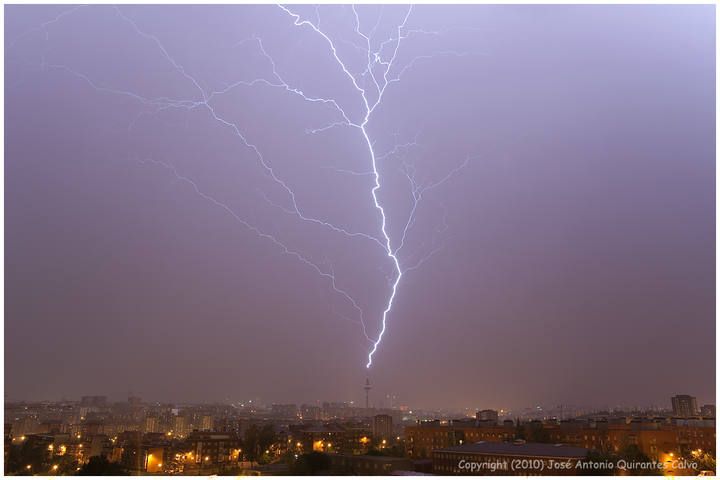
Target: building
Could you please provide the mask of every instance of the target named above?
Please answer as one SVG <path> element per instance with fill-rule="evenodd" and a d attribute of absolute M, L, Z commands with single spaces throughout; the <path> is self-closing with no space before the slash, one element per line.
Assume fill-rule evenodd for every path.
<path fill-rule="evenodd" d="M 121 459 L 121 464 L 132 472 L 138 472 L 143 470 L 145 466 L 142 448 L 142 433 L 139 431 L 127 431 L 118 435 L 116 443 L 122 448 Z"/>
<path fill-rule="evenodd" d="M 481 410 L 476 413 L 476 418 L 478 422 L 486 422 L 493 425 L 497 424 L 499 419 L 498 412 L 494 410 L 487 409 L 485 410 Z"/>
<path fill-rule="evenodd" d="M 142 454 L 144 465 L 143 471 L 149 473 L 159 473 L 163 472 L 163 465 L 168 466 L 168 447 L 164 445 L 142 445 Z"/>
<path fill-rule="evenodd" d="M 433 473 L 441 475 L 536 475 L 540 473 L 544 475 L 574 475 L 578 473 L 577 463 L 587 457 L 588 449 L 580 447 L 568 446 L 560 444 L 513 442 L 480 442 L 434 450 L 432 453 Z"/>
<path fill-rule="evenodd" d="M 113 450 L 113 443 L 111 439 L 106 435 L 93 435 L 89 440 L 89 457 L 96 456 L 101 456 L 108 457 L 112 454 Z"/>
<path fill-rule="evenodd" d="M 153 433 L 160 432 L 160 427 L 159 422 L 157 417 L 146 416 L 143 422 L 143 433 Z"/>
<path fill-rule="evenodd" d="M 290 425 L 289 429 L 297 452 L 304 453 L 315 451 L 330 453 L 361 454 L 367 452 L 370 445 L 372 432 L 361 425 L 353 424 L 341 424 L 333 422 L 320 425 Z"/>
<path fill-rule="evenodd" d="M 673 455 L 692 450 L 715 451 L 715 420 L 657 418 L 649 419 L 638 418 L 631 420 L 610 418 L 589 421 L 569 420 L 554 423 L 528 422 L 523 425 L 524 439 L 540 434 L 549 442 L 591 449 L 607 451 L 618 451 L 628 445 L 637 445 L 640 450 L 651 458 L 664 462 Z M 434 422 L 405 428 L 405 445 L 407 457 L 416 458 L 431 458 L 433 450 L 480 442 L 509 442 L 516 438 L 519 429 L 511 425 L 495 426 L 468 426 L 463 423 L 455 423 L 451 421 L 445 424 Z"/>
<path fill-rule="evenodd" d="M 709 404 L 705 404 L 707 405 L 703 405 L 700 409 L 700 415 L 705 418 L 715 418 L 715 405 Z"/>
<path fill-rule="evenodd" d="M 185 473 L 201 475 L 222 473 L 227 469 L 233 466 L 237 465 L 238 455 L 241 448 L 241 444 L 240 440 L 229 434 L 213 432 L 193 432 L 188 437 L 185 443 L 189 463 L 185 465 Z"/>
<path fill-rule="evenodd" d="M 208 415 L 203 415 L 200 419 L 200 430 L 203 431 L 212 431 L 213 429 L 213 420 L 212 416 Z"/>
<path fill-rule="evenodd" d="M 373 436 L 376 441 L 389 440 L 392 438 L 392 417 L 388 415 L 375 415 L 373 418 Z"/>
<path fill-rule="evenodd" d="M 314 406 L 302 404 L 300 408 L 300 414 L 302 420 L 320 420 L 322 415 L 321 414 L 321 408 L 318 406 Z"/>
<path fill-rule="evenodd" d="M 465 422 L 458 423 L 453 421 L 443 424 L 439 422 L 426 422 L 415 426 L 405 428 L 405 441 L 406 455 L 413 458 L 431 458 L 432 450 L 468 443 L 483 441 L 499 442 L 513 440 L 517 429 L 512 426 L 480 426 L 470 425 Z"/>
<path fill-rule="evenodd" d="M 298 413 L 298 408 L 296 404 L 272 404 L 271 409 L 271 414 L 273 418 L 280 419 L 297 419 Z"/>
<path fill-rule="evenodd" d="M 372 387 L 371 386 L 368 375 L 367 377 L 366 375 L 366 380 L 365 384 L 363 388 L 365 392 L 365 408 L 369 410 L 369 393 Z"/>
<path fill-rule="evenodd" d="M 671 398 L 673 413 L 674 416 L 679 417 L 683 417 L 685 418 L 695 416 L 697 415 L 697 405 L 696 398 L 688 395 L 677 395 Z"/>
<path fill-rule="evenodd" d="M 178 437 L 185 437 L 189 432 L 189 425 L 185 416 L 178 415 L 173 417 L 172 422 L 172 431 L 174 435 Z"/>

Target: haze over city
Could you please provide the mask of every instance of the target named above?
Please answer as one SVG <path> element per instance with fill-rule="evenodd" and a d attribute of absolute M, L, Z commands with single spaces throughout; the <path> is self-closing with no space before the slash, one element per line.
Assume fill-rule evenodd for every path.
<path fill-rule="evenodd" d="M 375 407 L 392 395 L 404 404 L 430 408 L 521 408 L 534 405 L 669 406 L 671 395 L 688 393 L 701 404 L 715 404 L 715 108 L 714 5 L 460 6 L 330 6 L 223 5 L 219 6 L 9 6 L 5 7 L 5 399 L 50 401 L 96 394 L 123 401 L 131 391 L 148 401 L 212 403 L 257 399 L 267 402 L 364 401 L 363 383 L 369 374 Z M 364 34 L 376 49 L 406 21 L 383 98 L 362 129 L 344 123 L 364 120 L 363 99 L 342 66 L 359 79 L 371 56 L 363 54 Z M 373 196 L 373 155 L 378 173 L 377 199 L 387 217 L 387 235 L 403 271 L 381 341 L 377 341 L 396 275 Z M 319 23 L 344 63 L 338 64 L 326 39 L 300 20 Z"/>

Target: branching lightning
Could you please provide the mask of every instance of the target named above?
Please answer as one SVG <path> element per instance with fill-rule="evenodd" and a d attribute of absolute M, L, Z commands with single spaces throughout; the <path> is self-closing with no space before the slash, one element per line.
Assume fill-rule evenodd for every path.
<path fill-rule="evenodd" d="M 394 250 L 387 227 L 387 219 L 384 208 L 378 199 L 377 193 L 381 186 L 381 180 L 377 165 L 377 157 L 367 127 L 372 115 L 381 102 L 389 85 L 400 80 L 401 76 L 419 60 L 431 58 L 437 55 L 449 55 L 463 56 L 468 53 L 446 52 L 415 57 L 394 77 L 389 77 L 391 70 L 395 63 L 402 40 L 412 33 L 426 33 L 435 34 L 439 32 L 426 32 L 419 30 L 403 31 L 414 8 L 411 4 L 397 28 L 397 37 L 382 42 L 377 50 L 373 50 L 371 46 L 372 33 L 366 35 L 361 32 L 360 18 L 355 5 L 351 6 L 355 20 L 355 32 L 366 41 L 367 67 L 360 76 L 369 75 L 376 92 L 375 102 L 371 101 L 365 88 L 361 87 L 358 78 L 350 72 L 349 67 L 340 59 L 336 46 L 327 34 L 323 33 L 318 26 L 294 13 L 283 5 L 278 6 L 293 18 L 295 26 L 308 26 L 316 33 L 323 37 L 328 44 L 335 60 L 362 98 L 365 109 L 364 116 L 358 124 L 351 123 L 344 111 L 340 109 L 346 125 L 359 128 L 368 148 L 375 182 L 371 191 L 372 199 L 381 219 L 381 230 L 385 243 L 386 253 L 394 265 L 395 277 L 391 285 L 391 291 L 382 315 L 381 329 L 368 354 L 367 368 L 371 368 L 373 356 L 381 342 L 387 327 L 387 318 L 392 308 L 403 273 L 397 253 L 404 245 L 407 232 L 414 219 L 415 212 L 424 192 L 445 182 L 467 164 L 468 159 L 440 181 L 423 188 L 417 186 L 411 175 L 406 173 L 412 184 L 413 206 L 404 229 L 400 245 Z M 388 44 L 392 52 L 388 60 L 384 59 L 383 51 Z M 337 122 L 326 127 L 311 132 L 316 133 L 338 125 Z M 380 66 L 381 80 L 374 73 L 377 65 Z M 410 269 L 417 269 L 425 260 L 421 261 Z M 394 148 L 409 147 L 411 143 Z M 378 28 L 376 23 L 373 32 Z M 436 253 L 435 249 L 429 255 Z M 386 156 L 395 152 L 391 151 Z"/>
<path fill-rule="evenodd" d="M 292 249 L 275 236 L 247 222 L 224 202 L 207 193 L 193 180 L 181 174 L 172 163 L 148 158 L 141 162 L 161 167 L 169 172 L 175 180 L 187 184 L 196 195 L 221 209 L 246 228 L 279 248 L 281 252 L 295 258 L 329 281 L 332 290 L 344 298 L 358 314 L 358 321 L 369 344 L 366 368 L 370 368 L 385 333 L 401 279 L 409 272 L 417 269 L 444 247 L 436 247 L 413 263 L 402 267 L 399 255 L 414 224 L 417 210 L 425 193 L 450 180 L 475 157 L 470 155 L 439 181 L 419 183 L 416 179 L 414 167 L 403 158 L 401 170 L 409 182 L 412 204 L 398 239 L 391 239 L 386 210 L 377 195 L 382 186 L 382 177 L 377 164 L 421 146 L 416 137 L 410 142 L 397 144 L 387 152 L 378 155 L 367 127 L 376 110 L 382 103 L 389 86 L 400 82 L 402 76 L 419 62 L 439 56 L 462 57 L 473 54 L 469 52 L 442 51 L 416 56 L 400 68 L 396 65 L 401 44 L 413 35 L 440 35 L 444 32 L 407 28 L 408 21 L 413 11 L 413 6 L 409 6 L 391 36 L 378 43 L 375 39 L 383 10 L 369 31 L 364 34 L 358 9 L 351 5 L 354 22 L 354 32 L 364 45 L 344 40 L 367 59 L 360 73 L 352 73 L 353 68 L 341 58 L 335 41 L 321 29 L 320 7 L 315 8 L 315 21 L 307 20 L 283 5 L 276 6 L 290 18 L 295 27 L 306 29 L 323 39 L 331 56 L 362 101 L 363 111 L 359 118 L 347 113 L 337 99 L 312 96 L 293 86 L 283 76 L 258 35 L 239 42 L 236 46 L 254 43 L 271 68 L 272 77 L 236 81 L 215 92 L 203 88 L 199 80 L 174 59 L 158 37 L 144 31 L 118 7 L 114 7 L 118 16 L 140 36 L 154 44 L 178 74 L 191 83 L 197 94 L 196 98 L 180 99 L 167 97 L 149 98 L 134 92 L 99 84 L 88 76 L 67 66 L 46 62 L 44 56 L 40 66 L 46 69 L 61 70 L 77 77 L 97 91 L 131 98 L 145 108 L 128 125 L 129 130 L 142 115 L 155 115 L 167 109 L 205 109 L 216 123 L 229 130 L 255 157 L 259 168 L 286 193 L 286 205 L 272 200 L 264 191 L 260 194 L 268 204 L 301 221 L 324 228 L 346 237 L 370 241 L 382 249 L 393 270 L 388 279 L 390 291 L 384 304 L 379 333 L 374 338 L 368 334 L 364 311 L 352 295 L 338 285 L 332 265 L 325 266 Z M 370 164 L 365 172 L 326 166 L 340 173 L 358 176 L 371 176 L 374 180 L 370 193 L 379 221 L 379 235 L 355 231 L 309 214 L 299 204 L 291 184 L 280 177 L 261 152 L 260 148 L 242 133 L 240 126 L 218 114 L 213 102 L 232 90 L 240 87 L 251 88 L 262 87 L 282 90 L 307 102 L 330 109 L 336 117 L 325 126 L 305 129 L 308 134 L 316 135 L 338 128 L 352 128 L 360 134 L 367 149 Z M 76 6 L 11 41 L 10 47 L 34 31 L 44 31 L 47 39 L 47 28 L 81 8 Z"/>

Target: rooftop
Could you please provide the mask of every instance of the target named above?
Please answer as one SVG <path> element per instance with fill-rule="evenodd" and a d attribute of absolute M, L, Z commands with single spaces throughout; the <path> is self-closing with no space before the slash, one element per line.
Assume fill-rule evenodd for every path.
<path fill-rule="evenodd" d="M 503 455 L 531 456 L 536 457 L 584 458 L 587 455 L 588 449 L 580 447 L 569 446 L 561 444 L 529 443 L 487 442 L 482 441 L 474 443 L 439 449 L 435 450 L 437 452 L 472 453 Z"/>

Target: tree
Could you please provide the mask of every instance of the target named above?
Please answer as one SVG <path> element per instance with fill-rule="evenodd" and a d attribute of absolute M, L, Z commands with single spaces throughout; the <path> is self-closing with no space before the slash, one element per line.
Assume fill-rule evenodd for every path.
<path fill-rule="evenodd" d="M 73 475 L 77 472 L 78 464 L 76 459 L 69 455 L 63 455 L 55 458 L 54 463 L 59 468 L 51 470 L 51 473 L 59 475 Z"/>
<path fill-rule="evenodd" d="M 113 462 L 109 462 L 105 456 L 94 456 L 89 459 L 87 464 L 82 467 L 77 473 L 77 475 L 84 476 L 111 476 L 128 475 L 128 472 L 124 469 L 122 465 Z"/>
<path fill-rule="evenodd" d="M 260 457 L 262 459 L 266 462 L 269 462 L 270 459 L 265 452 L 268 451 L 275 441 L 275 437 L 276 437 L 274 429 L 272 425 L 266 424 L 260 429 L 258 437 L 258 445 Z"/>
<path fill-rule="evenodd" d="M 259 432 L 259 428 L 254 424 L 249 426 L 246 430 L 244 434 L 243 451 L 246 457 L 251 463 L 257 460 L 258 456 Z"/>
<path fill-rule="evenodd" d="M 693 459 L 698 465 L 697 471 L 709 471 L 716 472 L 716 460 L 714 455 L 710 452 L 703 452 L 693 456 Z"/>
<path fill-rule="evenodd" d="M 267 462 L 268 458 L 265 453 L 273 444 L 275 440 L 275 433 L 272 425 L 268 424 L 261 428 L 254 424 L 245 431 L 244 440 L 244 452 L 247 458 L 250 462 L 254 462 L 262 460 Z"/>
<path fill-rule="evenodd" d="M 46 445 L 29 439 L 20 445 L 11 445 L 6 470 L 7 473 L 11 473 L 24 475 L 31 474 L 49 474 L 52 467 L 50 456 Z M 30 469 L 26 468 L 29 464 Z"/>
<path fill-rule="evenodd" d="M 405 455 L 405 449 L 403 445 L 401 444 L 396 444 L 398 443 L 394 444 L 390 447 L 385 450 L 389 456 L 396 457 L 404 457 Z"/>

